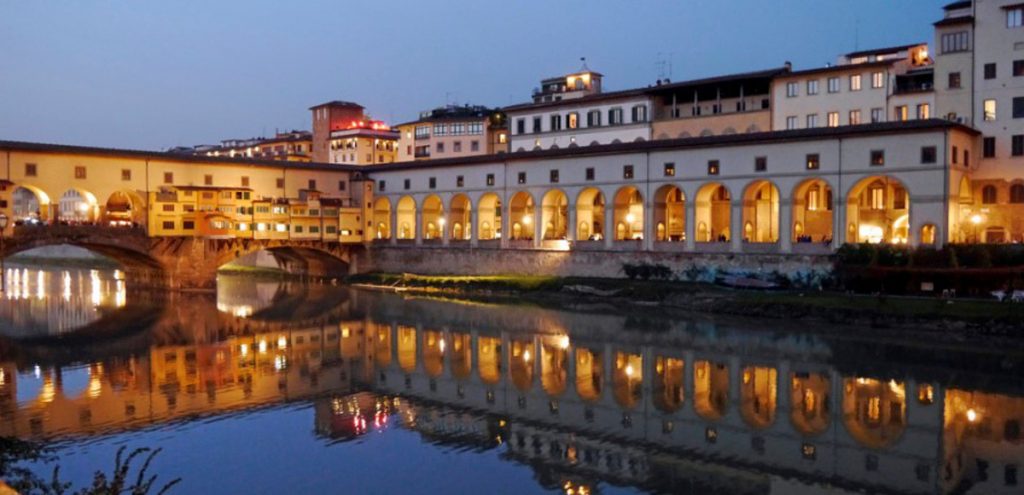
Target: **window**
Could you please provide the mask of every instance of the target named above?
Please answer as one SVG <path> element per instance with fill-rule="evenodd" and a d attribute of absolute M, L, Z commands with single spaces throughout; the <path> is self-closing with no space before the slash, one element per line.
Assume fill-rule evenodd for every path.
<path fill-rule="evenodd" d="M 585 171 L 585 180 L 589 181 L 593 181 L 595 178 L 595 169 L 591 167 L 592 168 L 586 168 Z"/>
<path fill-rule="evenodd" d="M 541 133 L 542 131 L 542 121 L 541 117 L 538 116 L 533 118 L 532 132 L 535 133 Z"/>
<path fill-rule="evenodd" d="M 970 167 L 970 151 L 966 149 L 965 149 L 963 153 L 964 159 L 964 166 L 966 167 Z"/>
<path fill-rule="evenodd" d="M 549 125 L 551 131 L 556 131 L 561 130 L 562 126 L 562 118 L 560 114 L 554 114 L 549 116 L 550 123 L 550 127 Z"/>
<path fill-rule="evenodd" d="M 961 76 L 960 72 L 950 72 L 948 75 L 948 89 L 961 89 Z"/>
<path fill-rule="evenodd" d="M 1019 135 L 1011 135 L 1011 156 L 1024 156 L 1024 135 L 1017 134 Z"/>
<path fill-rule="evenodd" d="M 675 163 L 665 163 L 663 167 L 663 175 L 667 177 L 671 177 L 675 176 Z"/>
<path fill-rule="evenodd" d="M 849 125 L 857 125 L 861 124 L 861 110 L 851 110 L 849 113 Z"/>
<path fill-rule="evenodd" d="M 983 158 L 994 158 L 996 154 L 996 137 L 983 137 Z"/>
<path fill-rule="evenodd" d="M 786 129 L 790 130 L 797 129 L 798 122 L 798 118 L 795 116 L 788 116 L 786 119 Z"/>
<path fill-rule="evenodd" d="M 806 128 L 810 129 L 811 128 L 816 128 L 818 124 L 817 118 L 817 114 L 810 114 L 806 116 Z"/>
<path fill-rule="evenodd" d="M 828 93 L 838 93 L 840 90 L 840 79 L 837 77 L 830 77 L 827 81 L 827 89 Z"/>
<path fill-rule="evenodd" d="M 460 187 L 458 188 L 464 187 L 464 176 L 460 175 L 456 177 L 456 187 Z"/>
<path fill-rule="evenodd" d="M 941 53 L 951 53 L 967 51 L 969 50 L 969 33 L 966 31 L 943 34 L 940 40 L 940 47 Z"/>
<path fill-rule="evenodd" d="M 908 120 L 908 107 L 905 105 L 901 105 L 894 108 L 894 121 L 904 121 Z"/>
<path fill-rule="evenodd" d="M 997 78 L 997 63 L 986 63 L 983 67 L 983 75 L 984 79 L 989 80 Z"/>
<path fill-rule="evenodd" d="M 1010 28 L 1021 27 L 1024 23 L 1024 7 L 1015 7 L 1011 8 L 1007 8 L 1006 11 L 1007 27 Z"/>
<path fill-rule="evenodd" d="M 342 180 L 341 179 L 338 183 L 338 190 L 341 191 L 345 191 L 347 187 L 347 185 L 346 181 Z"/>
<path fill-rule="evenodd" d="M 870 153 L 870 166 L 883 166 L 885 163 L 885 157 L 884 150 L 872 150 Z"/>
<path fill-rule="evenodd" d="M 1012 76 L 1017 77 L 1024 76 L 1024 60 L 1014 60 L 1012 67 Z"/>
<path fill-rule="evenodd" d="M 285 181 L 284 178 L 277 178 L 276 181 L 276 187 L 280 189 L 284 189 L 285 185 Z M 166 173 L 165 176 L 166 178 Z"/>
<path fill-rule="evenodd" d="M 601 124 L 601 112 L 598 110 L 592 110 L 587 113 L 587 127 L 599 127 Z"/>
<path fill-rule="evenodd" d="M 465 134 L 465 123 L 453 123 L 450 127 L 451 130 L 450 135 L 461 135 Z"/>
<path fill-rule="evenodd" d="M 647 122 L 647 109 L 646 105 L 637 105 L 632 108 L 632 122 L 636 123 L 639 122 Z"/>
<path fill-rule="evenodd" d="M 379 180 L 378 183 L 378 190 L 382 192 L 385 191 L 386 191 L 386 181 L 384 180 Z"/>
<path fill-rule="evenodd" d="M 517 180 L 518 184 L 525 184 L 527 179 L 527 177 L 526 172 L 520 172 L 519 171 Z"/>
<path fill-rule="evenodd" d="M 309 190 L 316 190 L 317 188 L 317 184 L 316 180 L 312 179 L 309 179 L 307 185 Z"/>
<path fill-rule="evenodd" d="M 516 134 L 525 134 L 525 119 L 523 118 L 519 118 L 516 122 Z"/>
<path fill-rule="evenodd" d="M 608 111 L 608 121 L 609 125 L 618 125 L 622 123 L 622 112 L 623 112 L 621 108 L 613 108 Z"/>
<path fill-rule="evenodd" d="M 25 177 L 33 177 L 37 176 L 37 164 L 33 163 L 25 163 Z"/>
<path fill-rule="evenodd" d="M 204 175 L 204 185 L 207 186 L 212 186 L 213 184 L 213 176 L 209 174 L 205 174 L 207 175 Z"/>
<path fill-rule="evenodd" d="M 430 127 L 425 125 L 415 127 L 414 131 L 414 135 L 415 139 L 422 139 L 429 138 L 430 134 Z"/>
<path fill-rule="evenodd" d="M 240 181 L 241 187 L 249 187 L 250 185 L 250 178 L 247 176 L 241 176 Z"/>
<path fill-rule="evenodd" d="M 444 136 L 448 135 L 448 126 L 445 124 L 435 124 L 433 128 L 433 134 L 436 136 Z"/>
<path fill-rule="evenodd" d="M 453 144 L 453 152 L 457 153 L 462 151 L 462 142 L 460 141 L 455 141 Z"/>
<path fill-rule="evenodd" d="M 930 119 L 930 105 L 926 103 L 922 103 L 917 105 L 916 110 L 916 119 Z"/>
<path fill-rule="evenodd" d="M 952 146 L 951 149 L 952 162 L 953 164 L 957 164 L 958 163 L 958 159 L 959 151 L 957 146 Z"/>
<path fill-rule="evenodd" d="M 567 129 L 577 129 L 579 126 L 579 116 L 577 112 L 572 112 L 567 115 Z"/>
<path fill-rule="evenodd" d="M 182 226 L 183 230 L 194 230 L 194 221 L 186 220 L 184 220 Z"/>
<path fill-rule="evenodd" d="M 827 115 L 827 123 L 828 127 L 838 127 L 840 124 L 839 112 L 829 112 Z"/>
<path fill-rule="evenodd" d="M 850 75 L 850 91 L 860 91 L 862 88 L 862 75 L 858 74 Z"/>
<path fill-rule="evenodd" d="M 719 175 L 720 169 L 720 164 L 718 160 L 709 160 L 707 166 L 707 175 Z"/>
<path fill-rule="evenodd" d="M 632 165 L 624 165 L 623 168 L 623 178 L 626 179 L 633 179 L 634 177 L 634 166 Z"/>
<path fill-rule="evenodd" d="M 799 91 L 797 82 L 790 82 L 786 84 L 787 93 L 787 97 L 794 97 L 798 96 L 798 91 Z"/>
<path fill-rule="evenodd" d="M 121 172 L 121 179 L 124 181 L 130 181 L 131 179 L 131 170 L 129 169 L 122 169 Z"/>
<path fill-rule="evenodd" d="M 1024 203 L 1024 184 L 1013 184 L 1010 188 L 1010 203 L 1019 204 Z"/>
<path fill-rule="evenodd" d="M 995 204 L 997 201 L 997 190 L 993 185 L 988 185 L 983 187 L 982 192 L 982 204 Z"/>
<path fill-rule="evenodd" d="M 166 184 L 173 184 L 174 181 L 172 172 L 165 172 L 164 174 L 164 178 L 163 182 Z"/>
<path fill-rule="evenodd" d="M 435 189 L 436 187 L 436 177 L 431 177 L 429 178 L 428 179 L 428 185 L 429 189 Z"/>
<path fill-rule="evenodd" d="M 885 76 L 882 71 L 872 73 L 872 88 L 876 88 L 875 89 L 884 87 L 885 81 Z"/>
<path fill-rule="evenodd" d="M 1016 486 L 1018 482 L 1017 466 L 1013 464 L 1007 464 L 1004 469 L 1004 482 L 1006 486 Z"/>
<path fill-rule="evenodd" d="M 558 183 L 559 181 L 559 171 L 556 169 L 552 169 L 549 173 L 549 179 L 551 183 Z"/>
<path fill-rule="evenodd" d="M 884 108 L 872 108 L 871 111 L 871 123 L 876 123 L 884 121 Z"/>
<path fill-rule="evenodd" d="M 986 99 L 983 103 L 983 117 L 985 121 L 995 121 L 997 117 L 996 99 Z"/>
<path fill-rule="evenodd" d="M 476 140 L 472 140 L 470 148 L 471 152 L 478 152 L 480 148 L 480 142 Z"/>
<path fill-rule="evenodd" d="M 443 153 L 445 150 L 445 143 L 443 142 L 437 142 L 436 145 L 436 151 L 439 153 Z"/>
<path fill-rule="evenodd" d="M 171 221 L 163 221 L 162 224 L 162 228 L 166 230 L 173 230 L 175 227 L 175 222 Z"/>
<path fill-rule="evenodd" d="M 762 172 L 766 171 L 767 167 L 767 158 L 763 156 L 755 157 L 754 168 L 755 172 Z"/>
<path fill-rule="evenodd" d="M 294 225 L 293 228 L 294 232 L 297 233 L 303 233 L 303 229 L 304 230 L 302 225 Z"/>
<path fill-rule="evenodd" d="M 411 180 L 409 179 L 404 179 L 403 184 L 405 190 L 409 190 L 411 187 Z"/>
<path fill-rule="evenodd" d="M 489 186 L 494 186 L 495 184 L 495 175 L 493 174 L 487 174 L 486 179 L 486 185 Z"/>
<path fill-rule="evenodd" d="M 818 94 L 818 86 L 819 80 L 808 80 L 806 84 L 807 88 L 807 95 L 814 95 Z"/>
<path fill-rule="evenodd" d="M 1024 118 L 1024 97 L 1014 97 L 1012 101 L 1012 114 L 1014 119 Z"/>
<path fill-rule="evenodd" d="M 805 162 L 806 162 L 806 170 L 816 170 L 820 169 L 820 155 L 815 153 L 816 154 L 807 154 Z"/>
<path fill-rule="evenodd" d="M 921 148 L 921 164 L 932 164 L 936 163 L 937 159 L 937 148 L 934 146 L 926 146 Z"/>
<path fill-rule="evenodd" d="M 174 212 L 175 210 L 175 205 L 173 204 L 163 204 L 162 207 L 162 211 L 165 212 Z"/>

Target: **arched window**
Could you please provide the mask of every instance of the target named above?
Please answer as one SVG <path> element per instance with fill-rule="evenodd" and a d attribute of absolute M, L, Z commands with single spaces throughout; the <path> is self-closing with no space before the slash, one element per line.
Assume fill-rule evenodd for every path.
<path fill-rule="evenodd" d="M 936 238 L 936 230 L 934 225 L 930 224 L 927 224 L 921 227 L 921 235 L 920 240 L 921 244 L 926 245 L 931 245 L 935 244 Z"/>
<path fill-rule="evenodd" d="M 1024 184 L 1015 184 L 1010 187 L 1010 203 L 1024 203 Z"/>
<path fill-rule="evenodd" d="M 983 186 L 982 193 L 982 200 L 983 204 L 995 204 L 997 201 L 997 191 L 995 187 L 991 185 Z"/>

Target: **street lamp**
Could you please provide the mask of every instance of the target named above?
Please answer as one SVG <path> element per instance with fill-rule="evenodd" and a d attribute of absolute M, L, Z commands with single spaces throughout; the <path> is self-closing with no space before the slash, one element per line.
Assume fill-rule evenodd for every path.
<path fill-rule="evenodd" d="M 4 255 L 3 248 L 4 232 L 8 224 L 9 217 L 6 214 L 0 213 L 0 293 L 4 292 L 6 287 L 5 272 L 3 264 Z"/>
<path fill-rule="evenodd" d="M 979 214 L 973 214 L 969 219 L 973 225 L 974 235 L 974 240 L 976 244 L 980 241 L 979 237 L 979 233 L 978 229 L 984 218 Z"/>

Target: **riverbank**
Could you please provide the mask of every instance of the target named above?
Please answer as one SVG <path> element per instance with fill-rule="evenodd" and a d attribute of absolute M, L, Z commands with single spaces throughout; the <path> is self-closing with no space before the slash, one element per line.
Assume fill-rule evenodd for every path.
<path fill-rule="evenodd" d="M 483 276 L 425 276 L 421 275 L 373 273 L 349 277 L 348 282 L 361 288 L 477 299 L 517 300 L 545 306 L 587 302 L 602 302 L 621 307 L 633 306 L 650 307 L 710 314 L 846 325 L 876 329 L 911 329 L 915 331 L 939 331 L 958 339 L 982 336 L 1024 338 L 1024 304 L 970 299 L 947 299 L 918 297 L 857 295 L 826 291 L 756 290 L 739 290 L 706 283 L 595 278 L 505 275 Z"/>

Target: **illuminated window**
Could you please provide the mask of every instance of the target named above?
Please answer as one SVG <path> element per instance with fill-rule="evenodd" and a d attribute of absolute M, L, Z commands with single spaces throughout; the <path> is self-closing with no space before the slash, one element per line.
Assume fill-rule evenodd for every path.
<path fill-rule="evenodd" d="M 904 121 L 908 120 L 908 106 L 904 105 L 894 107 L 894 121 Z"/>
<path fill-rule="evenodd" d="M 634 169 L 633 165 L 625 165 L 623 168 L 623 178 L 626 179 L 633 179 L 634 177 Z"/>
<path fill-rule="evenodd" d="M 665 163 L 663 168 L 664 176 L 668 177 L 672 177 L 675 176 L 675 164 L 673 163 Z"/>
<path fill-rule="evenodd" d="M 850 75 L 850 91 L 860 91 L 862 87 L 862 77 L 860 74 Z"/>
<path fill-rule="evenodd" d="M 930 105 L 926 103 L 922 103 L 917 105 L 917 110 L 916 115 L 917 119 L 926 119 L 930 118 Z"/>
<path fill-rule="evenodd" d="M 577 129 L 579 124 L 578 119 L 579 121 L 579 116 L 577 112 L 572 112 L 567 115 L 567 129 Z"/>
<path fill-rule="evenodd" d="M 851 110 L 849 113 L 849 125 L 857 125 L 861 124 L 861 110 Z"/>
<path fill-rule="evenodd" d="M 885 209 L 884 193 L 884 189 L 880 187 L 875 187 L 870 190 L 870 195 L 871 209 L 876 210 L 881 210 Z"/>
<path fill-rule="evenodd" d="M 820 154 L 807 154 L 805 164 L 806 162 L 806 170 L 818 170 L 820 167 Z"/>
<path fill-rule="evenodd" d="M 885 155 L 884 150 L 872 150 L 870 153 L 870 166 L 880 166 L 884 165 L 885 161 Z"/>
<path fill-rule="evenodd" d="M 872 88 L 876 88 L 875 89 L 884 87 L 885 83 L 885 73 L 880 71 L 872 73 Z"/>
<path fill-rule="evenodd" d="M 995 121 L 997 117 L 997 105 L 995 99 L 986 99 L 983 103 L 983 117 L 985 121 Z"/>
<path fill-rule="evenodd" d="M 827 123 L 828 127 L 837 127 L 840 125 L 839 116 L 839 112 L 829 112 L 827 115 Z"/>
<path fill-rule="evenodd" d="M 718 175 L 720 170 L 720 162 L 717 160 L 710 160 L 707 165 L 707 175 Z"/>

